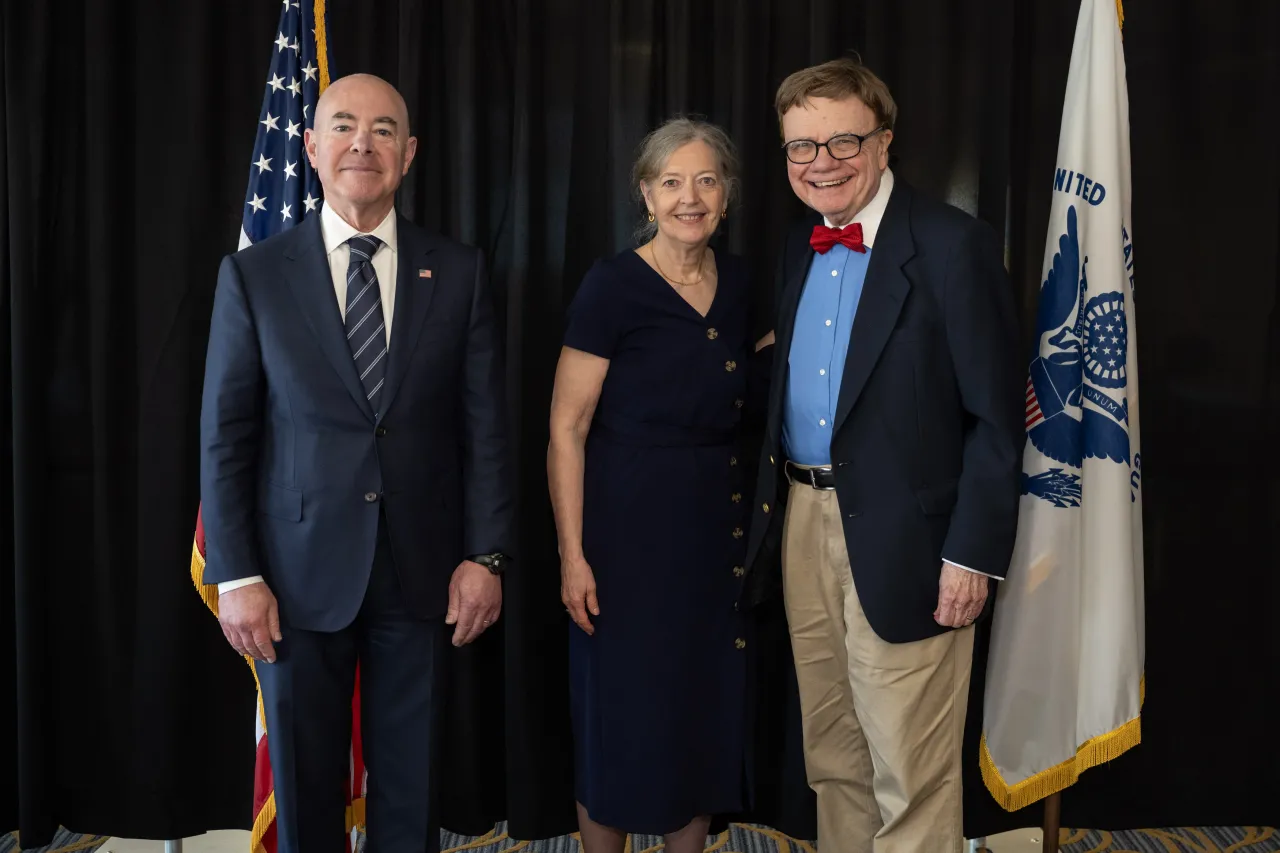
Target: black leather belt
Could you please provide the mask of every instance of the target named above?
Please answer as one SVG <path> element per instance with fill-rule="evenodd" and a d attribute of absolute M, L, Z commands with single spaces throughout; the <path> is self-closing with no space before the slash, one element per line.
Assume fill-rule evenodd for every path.
<path fill-rule="evenodd" d="M 815 468 L 804 468 L 796 465 L 790 461 L 786 461 L 784 466 L 786 475 L 795 483 L 806 484 L 818 490 L 834 490 L 836 486 L 835 475 L 832 467 L 826 466 Z"/>

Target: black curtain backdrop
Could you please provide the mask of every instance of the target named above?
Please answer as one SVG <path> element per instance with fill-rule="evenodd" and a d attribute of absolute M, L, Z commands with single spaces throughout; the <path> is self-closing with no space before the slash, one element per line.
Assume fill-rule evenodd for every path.
<path fill-rule="evenodd" d="M 15 688 L 0 704 L 0 831 L 18 827 L 27 846 L 45 843 L 58 823 L 85 832 L 165 839 L 250 822 L 253 685 L 186 576 L 198 496 L 196 442 L 200 384 L 217 263 L 236 243 L 254 134 L 280 3 L 260 0 L 176 4 L 157 0 L 14 2 L 0 13 L 0 183 L 0 369 L 12 384 L 0 400 L 3 435 L 0 546 L 0 681 Z M 771 95 L 787 72 L 855 50 L 887 80 L 901 106 L 894 168 L 918 187 L 970 210 L 1007 234 L 1013 282 L 1031 329 L 1076 0 L 921 0 L 869 3 L 858 0 L 480 0 L 327 0 L 332 74 L 371 71 L 403 91 L 421 148 L 399 200 L 407 216 L 487 251 L 504 320 L 524 537 L 499 628 L 456 656 L 450 693 L 445 822 L 459 832 L 480 832 L 509 817 L 513 837 L 547 837 L 574 829 L 566 680 L 566 631 L 544 469 L 548 402 L 565 307 L 592 260 L 628 246 L 638 213 L 626 176 L 642 133 L 675 112 L 697 112 L 729 129 L 745 162 L 743 201 L 726 222 L 721 244 L 753 261 L 765 302 L 777 243 L 798 206 L 786 183 Z M 1279 478 L 1267 452 L 1280 436 L 1280 175 L 1277 168 L 1280 11 L 1272 0 L 1129 2 L 1125 36 L 1131 110 L 1146 513 L 1148 688 L 1143 745 L 1065 793 L 1064 822 L 1094 827 L 1280 822 L 1273 712 L 1262 700 L 1280 665 L 1280 635 L 1272 628 L 1280 519 Z M 812 838 L 812 798 L 803 784 L 784 627 L 776 609 L 761 614 L 757 706 L 762 728 L 758 803 L 749 818 Z M 1008 816 L 982 789 L 975 760 L 983 668 L 977 663 L 970 717 L 966 829 L 971 836 L 1040 822 L 1039 806 Z"/>

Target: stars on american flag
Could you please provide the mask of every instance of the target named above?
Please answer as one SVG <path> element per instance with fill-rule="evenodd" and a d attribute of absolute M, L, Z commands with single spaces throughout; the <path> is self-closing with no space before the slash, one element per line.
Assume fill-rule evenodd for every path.
<path fill-rule="evenodd" d="M 258 241 L 291 227 L 318 210 L 322 200 L 322 189 L 303 148 L 304 132 L 313 123 L 313 109 L 320 95 L 320 58 L 317 53 L 313 3 L 298 0 L 281 0 L 280 18 L 264 89 L 243 212 L 241 246 Z"/>

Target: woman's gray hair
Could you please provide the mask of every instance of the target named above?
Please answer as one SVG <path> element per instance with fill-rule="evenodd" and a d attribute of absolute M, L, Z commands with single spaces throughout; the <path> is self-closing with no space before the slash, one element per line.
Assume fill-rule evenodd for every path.
<path fill-rule="evenodd" d="M 641 186 L 657 178 L 674 152 L 686 144 L 697 141 L 705 142 L 713 151 L 719 164 L 718 170 L 725 192 L 725 206 L 736 199 L 739 185 L 738 171 L 739 167 L 736 149 L 726 132 L 713 123 L 686 117 L 677 117 L 667 121 L 647 135 L 639 147 L 639 154 L 632 168 L 632 184 L 641 203 L 642 218 L 634 234 L 638 243 L 646 243 L 657 233 L 657 223 L 647 221 L 648 214 Z"/>

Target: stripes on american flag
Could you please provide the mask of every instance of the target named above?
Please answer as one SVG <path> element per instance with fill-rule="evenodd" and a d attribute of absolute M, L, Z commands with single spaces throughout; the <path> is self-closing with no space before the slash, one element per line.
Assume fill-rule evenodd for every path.
<path fill-rule="evenodd" d="M 1044 420 L 1031 377 L 1028 376 L 1026 385 L 1025 400 L 1025 426 L 1026 430 L 1030 430 Z"/>
<path fill-rule="evenodd" d="M 238 246 L 239 250 L 293 227 L 310 215 L 318 215 L 323 190 L 303 148 L 304 131 L 313 126 L 318 98 L 329 82 L 328 53 L 325 26 L 325 0 L 283 0 L 276 37 L 273 41 L 268 74 L 250 166 Z M 256 742 L 251 853 L 277 853 L 276 808 L 264 709 L 259 685 L 255 730 Z M 364 829 L 367 780 L 360 740 L 359 673 L 352 702 L 353 722 L 349 784 L 347 792 L 347 851 L 355 850 L 358 833 Z M 207 607 L 217 616 L 217 586 L 204 584 L 205 540 L 202 517 L 198 512 L 192 552 L 191 577 Z M 257 684 L 255 661 L 247 659 Z"/>

